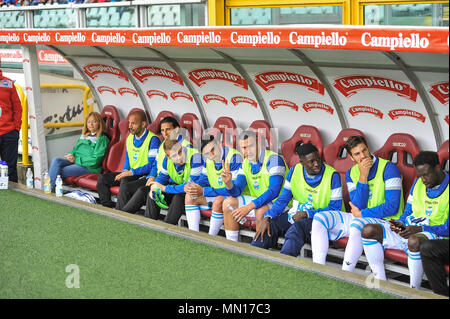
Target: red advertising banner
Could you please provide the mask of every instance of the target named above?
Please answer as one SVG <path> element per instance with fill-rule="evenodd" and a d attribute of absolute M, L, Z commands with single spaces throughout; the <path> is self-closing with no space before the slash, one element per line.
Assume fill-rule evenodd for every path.
<path fill-rule="evenodd" d="M 116 92 L 114 88 L 107 86 L 99 86 L 97 89 L 97 91 L 101 94 L 103 94 L 103 92 L 109 92 L 115 95 L 116 95 Z"/>
<path fill-rule="evenodd" d="M 354 107 L 350 107 L 348 111 L 353 116 L 355 116 L 361 113 L 365 113 L 372 114 L 381 119 L 383 118 L 383 113 L 378 109 L 372 107 L 366 106 L 352 106 Z"/>
<path fill-rule="evenodd" d="M 190 72 L 188 74 L 189 79 L 195 83 L 198 87 L 202 87 L 207 81 L 214 80 L 219 80 L 228 82 L 232 83 L 236 86 L 241 87 L 246 90 L 248 90 L 248 84 L 240 75 L 233 73 L 221 70 L 204 68 L 205 69 L 197 69 Z"/>
<path fill-rule="evenodd" d="M 321 26 L 258 26 L 258 28 L 246 27 L 205 27 L 134 29 L 84 29 L 44 30 L 34 29 L 30 30 L 4 29 L 0 30 L 0 43 L 5 44 L 65 45 L 116 46 L 150 46 L 159 47 L 163 46 L 190 47 L 263 47 L 327 49 L 368 50 L 410 52 L 426 52 L 449 53 L 449 29 L 436 27 L 403 27 L 389 26 L 375 27 L 348 25 L 334 26 Z"/>
<path fill-rule="evenodd" d="M 300 74 L 288 72 L 280 72 L 275 71 L 271 72 L 266 72 L 255 75 L 255 81 L 263 90 L 267 92 L 274 88 L 278 84 L 290 84 L 304 86 L 308 88 L 309 90 L 314 91 L 324 96 L 324 86 L 317 80 L 313 78 Z"/>
<path fill-rule="evenodd" d="M 256 108 L 257 108 L 257 102 L 254 100 L 250 98 L 243 96 L 236 96 L 231 98 L 231 103 L 235 106 L 240 103 L 247 103 L 251 105 Z"/>
<path fill-rule="evenodd" d="M 152 90 L 148 90 L 146 93 L 146 95 L 150 98 L 152 98 L 154 96 L 160 96 L 167 100 L 168 100 L 168 97 L 166 93 L 162 91 L 154 89 Z"/>
<path fill-rule="evenodd" d="M 376 76 L 364 75 L 352 75 L 350 76 L 346 76 L 335 79 L 333 86 L 339 91 L 347 98 L 353 95 L 358 91 L 364 89 L 374 89 L 390 91 L 395 93 L 399 96 L 404 97 L 411 100 L 415 102 L 417 98 L 417 91 L 410 86 L 409 84 L 386 78 Z"/>
<path fill-rule="evenodd" d="M 318 102 L 306 102 L 308 103 L 304 103 L 302 107 L 307 112 L 311 111 L 312 109 L 316 109 L 323 110 L 331 114 L 335 113 L 334 112 L 334 109 L 330 106 L 326 104 Z"/>
<path fill-rule="evenodd" d="M 431 88 L 428 92 L 433 95 L 440 103 L 444 104 L 448 104 L 449 100 L 449 82 L 442 82 L 431 86 Z"/>
<path fill-rule="evenodd" d="M 407 109 L 393 109 L 395 110 L 390 110 L 388 113 L 389 117 L 393 120 L 395 120 L 399 117 L 405 116 L 414 118 L 421 122 L 425 123 L 426 118 L 424 115 L 416 111 Z"/>
<path fill-rule="evenodd" d="M 280 106 L 286 106 L 293 109 L 293 110 L 298 111 L 299 108 L 297 104 L 293 102 L 287 100 L 281 99 L 276 99 L 269 102 L 269 104 L 272 109 L 276 109 Z"/>
<path fill-rule="evenodd" d="M 172 71 L 162 68 L 154 66 L 144 66 L 142 67 L 137 67 L 132 69 L 132 75 L 142 83 L 143 83 L 150 77 L 161 77 L 166 78 L 170 80 L 183 86 L 184 84 L 180 76 L 176 73 Z"/>
<path fill-rule="evenodd" d="M 174 100 L 178 99 L 179 98 L 184 98 L 190 100 L 192 103 L 193 101 L 193 97 L 189 94 L 188 93 L 175 91 L 175 92 L 170 93 L 171 98 Z"/>
<path fill-rule="evenodd" d="M 208 103 L 212 100 L 215 100 L 221 102 L 225 104 L 228 104 L 228 102 L 226 98 L 222 96 L 215 94 L 208 94 L 203 96 L 203 100 L 207 103 Z"/>
<path fill-rule="evenodd" d="M 38 63 L 43 64 L 51 64 L 66 65 L 70 65 L 61 55 L 56 52 L 52 50 L 37 50 Z M 20 49 L 0 49 L 0 60 L 4 63 L 22 63 L 23 59 L 22 50 Z"/>
<path fill-rule="evenodd" d="M 122 70 L 116 67 L 108 65 L 102 64 L 89 64 L 85 66 L 84 65 L 83 69 L 86 75 L 87 75 L 92 79 L 93 79 L 97 78 L 99 74 L 109 74 L 114 75 L 128 82 L 129 80 L 125 74 Z"/>
<path fill-rule="evenodd" d="M 133 89 L 124 87 L 122 87 L 118 89 L 118 92 L 122 97 L 123 95 L 128 93 L 129 94 L 135 95 L 137 98 L 138 94 L 137 91 Z"/>

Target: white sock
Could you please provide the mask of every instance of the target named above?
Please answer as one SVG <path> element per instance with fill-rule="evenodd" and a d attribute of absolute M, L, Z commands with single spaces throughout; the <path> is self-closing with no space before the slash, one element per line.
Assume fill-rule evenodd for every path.
<path fill-rule="evenodd" d="M 327 254 L 329 246 L 328 230 L 319 220 L 321 216 L 315 215 L 313 221 L 312 225 L 311 238 L 311 243 L 313 258 L 313 262 L 320 264 L 325 265 L 326 259 Z"/>
<path fill-rule="evenodd" d="M 188 227 L 190 230 L 199 231 L 200 215 L 200 210 L 198 206 L 192 205 L 185 205 L 186 216 L 188 224 Z"/>
<path fill-rule="evenodd" d="M 220 229 L 220 228 L 223 224 L 223 213 L 220 213 L 212 211 L 210 222 L 209 234 L 212 235 L 216 236 L 218 233 Z"/>
<path fill-rule="evenodd" d="M 408 250 L 407 249 L 408 257 L 408 265 L 410 276 L 410 287 L 413 288 L 419 289 L 421 286 L 421 284 L 423 276 L 423 268 L 421 259 L 420 254 L 420 252 L 412 252 Z"/>
<path fill-rule="evenodd" d="M 384 265 L 384 252 L 383 247 L 377 240 L 371 239 L 364 239 L 363 237 L 362 241 L 364 252 L 369 263 L 370 268 L 372 269 L 373 274 L 376 279 L 382 280 L 386 280 L 385 270 Z"/>
<path fill-rule="evenodd" d="M 226 236 L 227 239 L 233 241 L 237 242 L 238 240 L 239 234 L 239 230 L 233 231 L 229 230 L 225 230 Z"/>
<path fill-rule="evenodd" d="M 357 228 L 352 226 L 350 227 L 349 238 L 345 249 L 343 265 L 342 266 L 342 270 L 353 272 L 355 268 L 358 261 L 363 252 L 363 247 L 361 235 L 361 231 Z"/>

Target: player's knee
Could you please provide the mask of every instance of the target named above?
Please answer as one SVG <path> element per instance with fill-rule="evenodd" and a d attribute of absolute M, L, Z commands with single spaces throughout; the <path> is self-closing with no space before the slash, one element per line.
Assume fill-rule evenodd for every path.
<path fill-rule="evenodd" d="M 217 196 L 214 200 L 212 206 L 212 210 L 217 212 L 218 211 L 222 211 L 222 207 L 225 199 L 224 196 Z"/>
<path fill-rule="evenodd" d="M 222 208 L 224 213 L 231 213 L 230 209 L 228 208 L 229 206 L 236 207 L 237 207 L 236 202 L 237 204 L 237 199 L 232 197 L 227 197 L 223 202 Z"/>
<path fill-rule="evenodd" d="M 413 252 L 418 252 L 420 249 L 420 238 L 415 235 L 411 235 L 408 239 L 408 249 Z"/>
<path fill-rule="evenodd" d="M 194 205 L 196 201 L 197 200 L 193 199 L 191 195 L 187 194 L 186 193 L 185 200 L 185 205 Z"/>
<path fill-rule="evenodd" d="M 318 227 L 323 227 L 326 229 L 328 229 L 328 224 L 326 216 L 323 212 L 319 212 L 315 214 L 313 218 L 313 226 L 311 226 L 315 228 Z"/>
<path fill-rule="evenodd" d="M 353 220 L 350 225 L 350 232 L 353 233 L 361 233 L 363 228 L 366 224 L 367 223 L 362 220 L 363 219 L 357 218 Z"/>
<path fill-rule="evenodd" d="M 380 225 L 374 224 L 366 224 L 362 229 L 361 234 L 362 238 L 369 239 L 375 239 L 381 242 L 383 235 L 383 231 Z"/>
<path fill-rule="evenodd" d="M 434 252 L 436 248 L 435 247 L 432 240 L 427 240 L 420 244 L 420 248 L 419 246 L 421 256 L 436 258 Z"/>

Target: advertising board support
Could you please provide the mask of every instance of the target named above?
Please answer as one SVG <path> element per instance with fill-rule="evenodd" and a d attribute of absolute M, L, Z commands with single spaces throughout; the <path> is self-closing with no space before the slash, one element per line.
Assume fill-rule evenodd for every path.
<path fill-rule="evenodd" d="M 42 106 L 41 102 L 40 85 L 38 60 L 36 46 L 34 45 L 22 45 L 23 57 L 23 68 L 25 79 L 25 91 L 28 103 L 28 119 L 30 124 L 32 144 L 32 152 L 34 168 L 35 184 L 35 188 L 42 189 L 43 183 L 42 183 L 44 171 L 48 171 L 48 166 L 46 145 L 44 128 L 43 124 Z"/>

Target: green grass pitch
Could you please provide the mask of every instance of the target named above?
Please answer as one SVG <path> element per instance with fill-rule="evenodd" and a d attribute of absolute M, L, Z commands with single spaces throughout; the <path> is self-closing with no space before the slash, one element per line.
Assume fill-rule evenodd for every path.
<path fill-rule="evenodd" d="M 288 267 L 166 234 L 143 227 L 41 199 L 10 190 L 0 191 L 0 298 L 165 298 L 199 298 L 203 299 L 242 298 L 258 299 L 271 298 L 306 298 L 310 299 L 337 298 L 394 298 L 388 294 L 317 274 Z M 80 288 L 67 288 L 66 279 L 73 274 L 73 270 L 66 272 L 66 267 L 72 264 L 78 265 Z"/>

